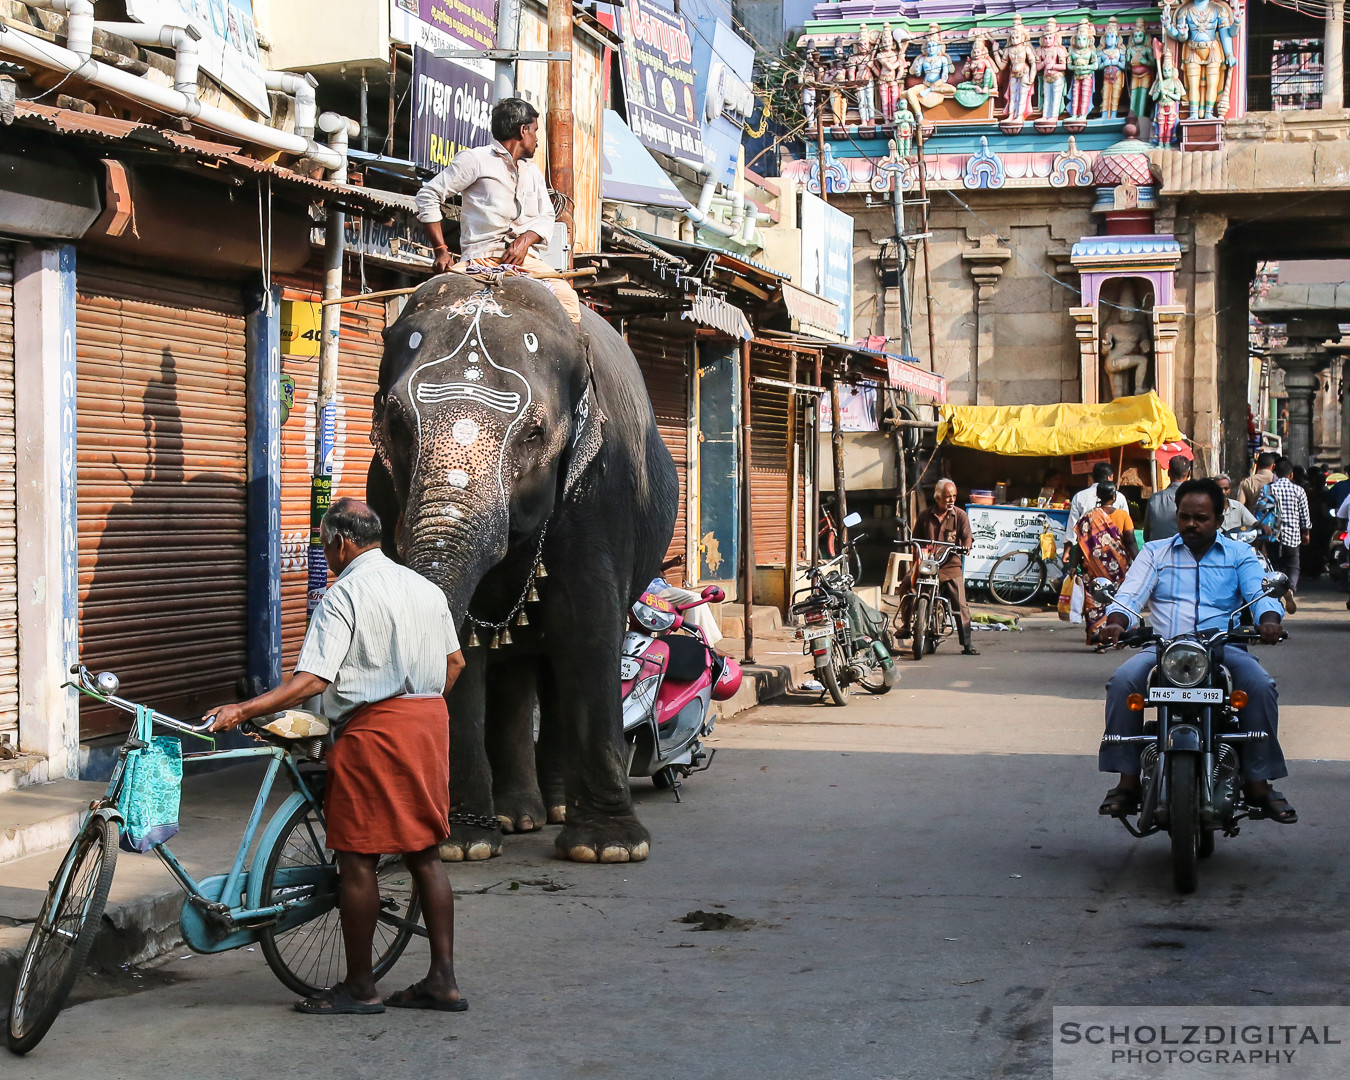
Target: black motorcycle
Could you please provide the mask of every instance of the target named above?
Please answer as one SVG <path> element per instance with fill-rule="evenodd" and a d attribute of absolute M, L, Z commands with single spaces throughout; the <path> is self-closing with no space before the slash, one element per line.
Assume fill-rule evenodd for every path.
<path fill-rule="evenodd" d="M 1259 628 L 1237 622 L 1253 605 L 1248 603 L 1231 615 L 1228 629 L 1194 632 L 1164 640 L 1148 627 L 1137 627 L 1122 634 L 1122 644 L 1157 651 L 1146 695 L 1131 695 L 1127 704 L 1134 712 L 1156 707 L 1156 718 L 1145 721 L 1141 736 L 1104 735 L 1103 744 L 1142 743 L 1140 767 L 1140 804 L 1136 822 L 1116 814 L 1129 832 L 1139 838 L 1165 830 L 1170 836 L 1174 888 L 1180 893 L 1192 893 L 1198 885 L 1198 860 L 1213 855 L 1216 831 L 1236 837 L 1242 819 L 1258 820 L 1267 816 L 1262 808 L 1246 803 L 1242 794 L 1240 748 L 1243 742 L 1266 738 L 1265 733 L 1240 732 L 1236 712 L 1246 704 L 1246 694 L 1232 689 L 1231 678 L 1223 663 L 1223 646 L 1259 643 Z M 1278 599 L 1288 591 L 1288 577 L 1274 572 L 1263 579 L 1262 595 Z M 1114 602 L 1114 584 L 1100 577 L 1091 585 L 1102 602 Z"/>

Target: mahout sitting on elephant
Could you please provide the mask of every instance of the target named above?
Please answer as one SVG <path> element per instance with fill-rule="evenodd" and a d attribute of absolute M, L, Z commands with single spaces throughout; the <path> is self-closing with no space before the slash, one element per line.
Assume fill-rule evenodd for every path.
<path fill-rule="evenodd" d="M 555 845 L 560 858 L 617 863 L 646 858 L 651 837 L 633 813 L 621 727 L 619 660 L 629 606 L 658 571 L 672 532 L 678 500 L 678 474 L 659 435 L 640 368 L 620 334 L 587 308 L 578 331 L 544 285 L 523 277 L 486 278 L 449 274 L 433 278 L 415 292 L 398 320 L 387 329 L 371 434 L 377 453 L 369 473 L 367 498 L 386 522 L 385 550 L 442 587 L 466 645 L 467 669 L 451 691 L 451 836 L 441 852 L 449 860 L 486 858 L 500 852 L 500 831 L 529 831 L 566 818 Z M 538 766 L 532 726 L 536 700 L 540 716 Z"/>

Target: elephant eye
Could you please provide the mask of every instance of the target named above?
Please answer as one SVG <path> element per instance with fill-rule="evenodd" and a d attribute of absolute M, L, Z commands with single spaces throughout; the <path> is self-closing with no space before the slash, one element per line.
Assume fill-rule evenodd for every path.
<path fill-rule="evenodd" d="M 545 433 L 542 426 L 537 425 L 528 432 L 523 441 L 526 443 L 536 443 L 542 441 Z"/>

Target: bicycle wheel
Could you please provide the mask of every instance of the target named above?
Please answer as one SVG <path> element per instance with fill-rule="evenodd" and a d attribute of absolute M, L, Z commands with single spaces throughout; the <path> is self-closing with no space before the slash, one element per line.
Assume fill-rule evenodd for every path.
<path fill-rule="evenodd" d="M 1007 553 L 995 561 L 990 571 L 989 590 L 994 599 L 1006 605 L 1018 605 L 1027 603 L 1039 595 L 1045 583 L 1047 574 L 1045 564 L 1034 552 L 1022 550 Z"/>
<path fill-rule="evenodd" d="M 340 884 L 335 854 L 327 849 L 325 827 L 310 803 L 300 803 L 292 813 L 268 857 L 260 895 L 263 906 L 306 895 L 313 901 L 261 931 L 259 942 L 268 965 L 286 987 L 307 998 L 321 993 L 341 980 L 344 957 L 340 915 L 337 907 Z M 398 855 L 382 856 L 377 873 L 382 907 L 373 945 L 373 972 L 377 981 L 390 971 L 407 946 L 414 931 L 400 922 L 416 923 L 421 913 L 411 876 Z"/>
<path fill-rule="evenodd" d="M 102 817 L 92 817 L 73 843 L 47 893 L 45 903 L 35 923 L 22 960 L 10 1006 L 7 1037 L 9 1049 L 17 1054 L 27 1054 L 39 1043 L 51 1027 L 88 956 L 97 935 L 115 869 L 118 846 L 118 827 Z"/>

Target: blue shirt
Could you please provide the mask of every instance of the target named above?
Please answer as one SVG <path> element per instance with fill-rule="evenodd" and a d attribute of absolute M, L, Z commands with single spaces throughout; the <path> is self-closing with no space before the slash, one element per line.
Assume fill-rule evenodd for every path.
<path fill-rule="evenodd" d="M 1249 546 L 1219 534 L 1213 544 L 1198 561 L 1179 535 L 1146 543 L 1128 572 L 1114 603 L 1108 606 L 1108 613 L 1123 613 L 1133 624 L 1134 618 L 1120 604 L 1139 612 L 1147 602 L 1155 631 L 1168 639 L 1195 630 L 1227 629 L 1230 613 L 1261 595 L 1264 568 Z M 1268 596 L 1254 603 L 1250 617 L 1256 622 L 1267 612 L 1282 614 L 1282 605 Z"/>

